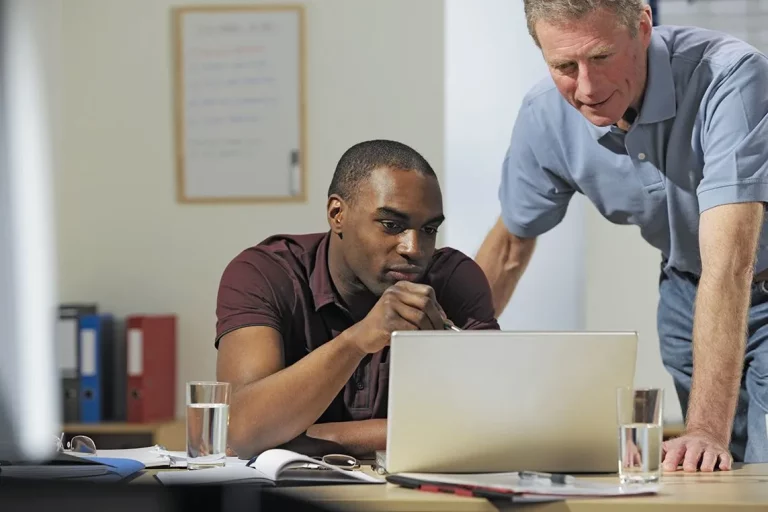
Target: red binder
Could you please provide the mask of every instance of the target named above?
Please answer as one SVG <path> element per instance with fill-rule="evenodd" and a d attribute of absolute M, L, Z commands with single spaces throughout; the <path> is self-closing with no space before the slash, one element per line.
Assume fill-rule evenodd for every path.
<path fill-rule="evenodd" d="M 134 315 L 126 317 L 127 414 L 125 419 L 129 422 L 147 423 L 173 420 L 175 416 L 176 361 L 177 323 L 175 315 Z"/>

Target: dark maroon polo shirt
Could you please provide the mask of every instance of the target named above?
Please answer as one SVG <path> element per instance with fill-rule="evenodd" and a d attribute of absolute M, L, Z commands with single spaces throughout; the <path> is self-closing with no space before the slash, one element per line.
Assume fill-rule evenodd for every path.
<path fill-rule="evenodd" d="M 267 326 L 276 329 L 282 336 L 286 366 L 292 365 L 311 351 L 334 338 L 355 323 L 339 298 L 330 278 L 327 255 L 330 232 L 301 235 L 275 235 L 241 252 L 226 267 L 221 278 L 217 301 L 216 348 L 223 334 L 245 326 Z M 471 258 L 450 247 L 436 250 L 422 282 L 433 287 L 438 301 L 449 319 L 462 329 L 500 329 L 494 317 L 490 287 L 481 269 Z M 320 423 L 377 418 L 385 418 L 387 413 L 389 346 L 379 352 L 365 357 L 352 377 L 318 421 Z"/>

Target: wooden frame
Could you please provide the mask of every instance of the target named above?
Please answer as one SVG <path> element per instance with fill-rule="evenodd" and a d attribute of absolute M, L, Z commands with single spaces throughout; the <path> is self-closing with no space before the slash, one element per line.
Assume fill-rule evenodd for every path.
<path fill-rule="evenodd" d="M 308 157 L 306 139 L 306 89 L 305 85 L 306 65 L 305 9 L 303 5 L 295 4 L 281 4 L 277 5 L 199 5 L 172 8 L 174 41 L 173 46 L 174 68 L 174 125 L 177 202 L 182 203 L 222 204 L 231 203 L 301 203 L 307 200 L 307 167 Z M 203 12 L 261 12 L 294 11 L 298 17 L 298 68 L 299 157 L 299 174 L 300 193 L 293 195 L 269 196 L 257 196 L 187 197 L 185 190 L 185 167 L 186 159 L 184 114 L 185 110 L 183 31 L 183 16 L 188 13 Z"/>

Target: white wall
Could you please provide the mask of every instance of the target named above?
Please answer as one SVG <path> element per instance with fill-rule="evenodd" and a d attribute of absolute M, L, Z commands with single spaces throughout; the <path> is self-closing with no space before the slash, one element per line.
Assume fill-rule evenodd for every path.
<path fill-rule="evenodd" d="M 473 256 L 500 213 L 498 194 L 502 164 L 518 109 L 527 90 L 547 73 L 541 54 L 529 36 L 521 3 L 504 0 L 445 0 L 445 59 L 446 65 L 445 134 L 446 243 Z M 584 277 L 584 211 L 582 197 L 573 200 L 563 223 L 539 239 L 536 252 L 511 301 L 499 320 L 503 329 L 516 330 L 582 330 L 585 324 L 583 303 Z"/>
<path fill-rule="evenodd" d="M 216 352 L 213 346 L 217 284 L 224 266 L 241 250 L 274 233 L 325 230 L 325 194 L 338 158 L 350 145 L 369 138 L 393 138 L 414 146 L 439 170 L 443 168 L 443 3 L 438 0 L 307 0 L 307 89 L 309 201 L 303 205 L 182 205 L 175 203 L 172 74 L 170 8 L 179 2 L 168 0 L 65 0 L 63 18 L 63 166 L 57 178 L 60 301 L 98 300 L 103 310 L 118 314 L 172 312 L 179 314 L 177 412 L 183 411 L 183 383 L 188 380 L 214 377 Z M 205 0 L 206 4 L 232 2 Z"/>
<path fill-rule="evenodd" d="M 661 24 L 682 25 L 693 25 L 725 32 L 747 41 L 763 52 L 768 51 L 768 0 L 712 0 L 692 2 L 688 0 L 662 0 L 659 9 L 659 20 Z"/>
<path fill-rule="evenodd" d="M 660 387 L 665 390 L 664 417 L 666 422 L 682 422 L 682 413 L 672 380 L 661 362 L 656 320 L 660 263 L 660 253 L 644 241 L 636 227 L 614 225 L 605 220 L 591 204 L 587 209 L 586 221 L 587 241 L 586 254 L 587 268 L 586 272 L 588 285 L 585 290 L 586 316 L 586 328 L 590 330 L 626 330 L 637 331 L 639 339 L 635 380 L 635 385 L 642 387 Z"/>

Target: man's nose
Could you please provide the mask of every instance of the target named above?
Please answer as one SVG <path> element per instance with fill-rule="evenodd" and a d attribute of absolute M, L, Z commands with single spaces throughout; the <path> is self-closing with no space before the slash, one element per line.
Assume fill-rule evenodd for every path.
<path fill-rule="evenodd" d="M 594 96 L 598 93 L 597 83 L 598 79 L 594 70 L 593 70 L 587 65 L 580 66 L 577 81 L 577 90 L 581 101 L 584 102 L 601 101 L 605 98 L 598 98 Z"/>
<path fill-rule="evenodd" d="M 407 230 L 403 235 L 398 246 L 398 253 L 407 258 L 413 260 L 418 260 L 423 257 L 424 252 L 420 242 L 420 238 L 418 230 Z"/>

